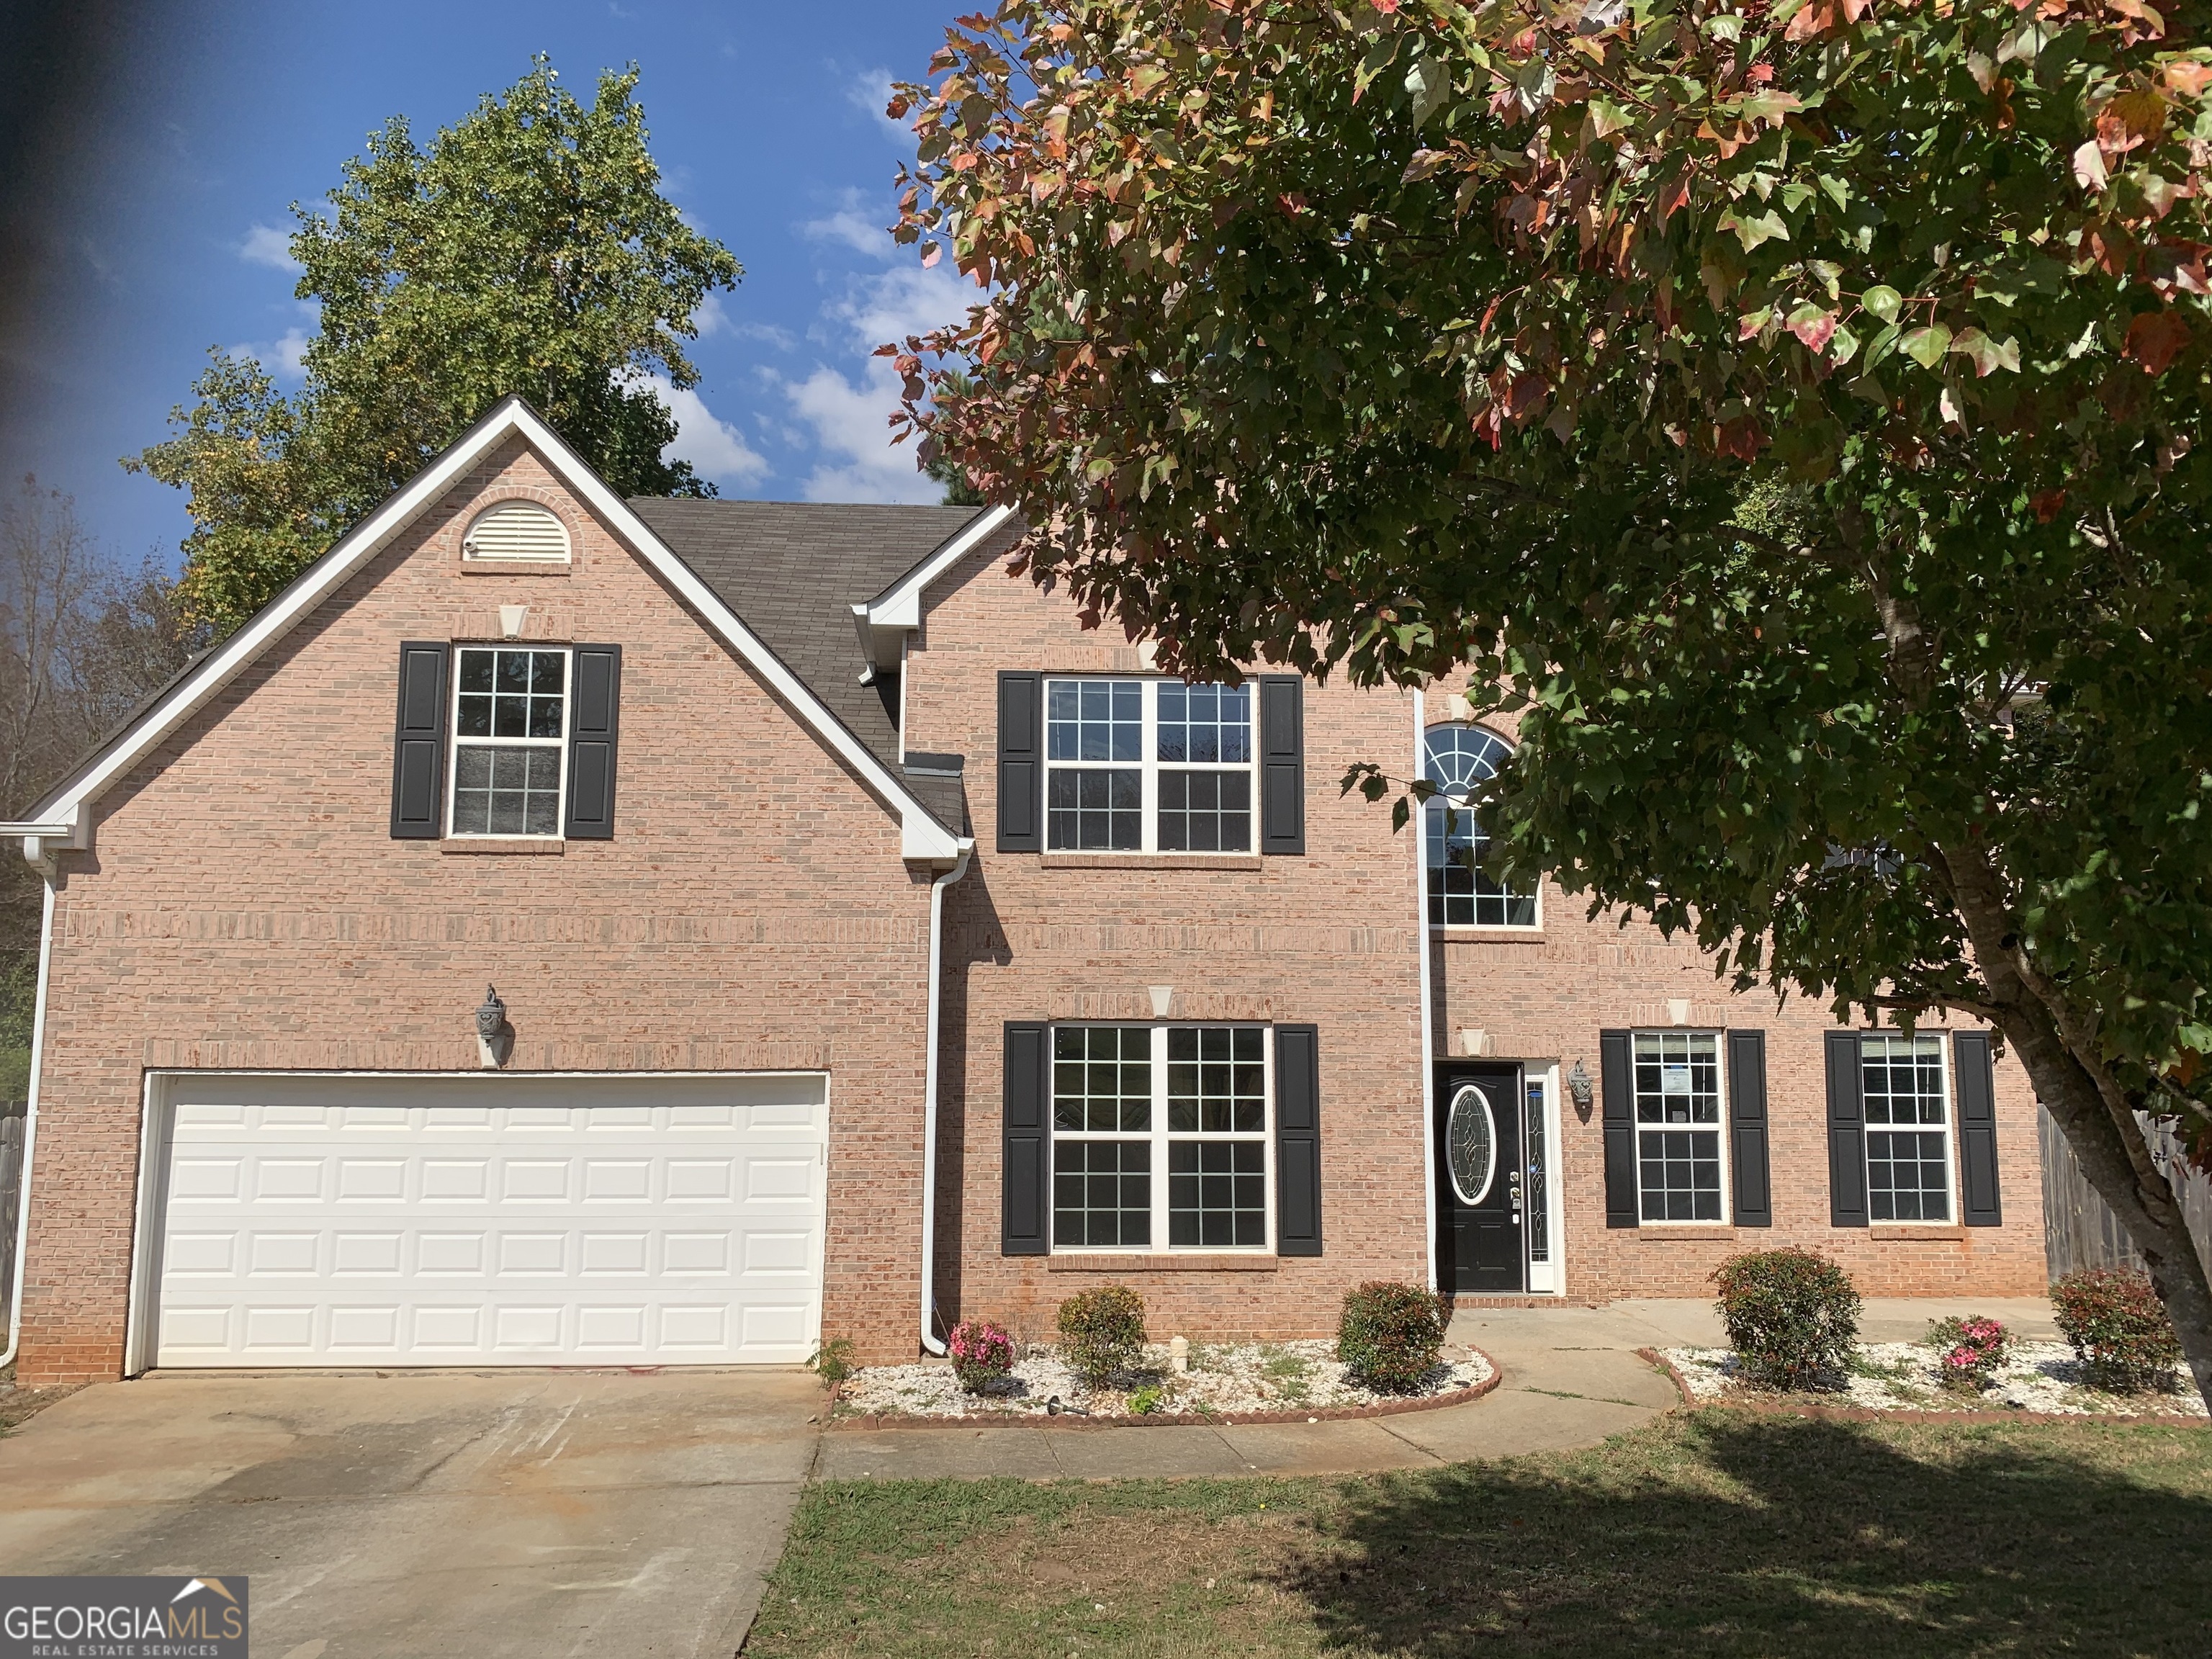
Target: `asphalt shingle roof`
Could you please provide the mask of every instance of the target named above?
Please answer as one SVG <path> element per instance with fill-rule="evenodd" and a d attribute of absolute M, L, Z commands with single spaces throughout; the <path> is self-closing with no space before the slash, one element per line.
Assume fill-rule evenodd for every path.
<path fill-rule="evenodd" d="M 708 583 L 854 733 L 894 769 L 899 764 L 896 679 L 863 685 L 859 678 L 866 663 L 850 607 L 883 592 L 968 525 L 982 509 L 977 507 L 763 502 L 709 499 L 632 498 L 628 504 L 658 537 Z M 908 774 L 907 781 L 924 805 L 956 833 L 967 833 L 961 780 L 940 771 Z"/>

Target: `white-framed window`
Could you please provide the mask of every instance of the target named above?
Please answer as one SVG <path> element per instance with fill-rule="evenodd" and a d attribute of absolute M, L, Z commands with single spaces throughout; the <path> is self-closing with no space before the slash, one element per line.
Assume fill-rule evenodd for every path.
<path fill-rule="evenodd" d="M 1496 735 L 1478 726 L 1458 724 L 1430 727 L 1425 737 L 1424 777 L 1440 789 L 1424 808 L 1429 921 L 1431 927 L 1535 927 L 1540 925 L 1536 894 L 1512 890 L 1489 875 L 1484 867 L 1490 844 L 1475 810 L 1476 796 L 1510 753 L 1510 746 Z"/>
<path fill-rule="evenodd" d="M 1273 1048 L 1267 1028 L 1255 1025 L 1070 1025 L 1054 1028 L 1052 1073 L 1053 1248 L 1059 1251 L 1266 1250 L 1272 1243 L 1271 1120 Z"/>
<path fill-rule="evenodd" d="M 463 645 L 455 647 L 448 834 L 454 836 L 560 837 L 565 799 L 570 653 L 562 648 Z"/>
<path fill-rule="evenodd" d="M 1863 1033 L 1858 1042 L 1868 1180 L 1869 1218 L 1875 1222 L 1950 1222 L 1953 1214 L 1950 1115 L 1944 1041 L 1938 1035 Z"/>
<path fill-rule="evenodd" d="M 1640 1222 L 1723 1223 L 1728 1216 L 1719 1037 L 1714 1033 L 1665 1031 L 1632 1033 L 1633 1080 Z"/>
<path fill-rule="evenodd" d="M 1256 756 L 1254 688 L 1136 678 L 1048 678 L 1045 687 L 1047 738 L 1046 844 L 1047 851 L 1248 853 L 1254 851 Z"/>

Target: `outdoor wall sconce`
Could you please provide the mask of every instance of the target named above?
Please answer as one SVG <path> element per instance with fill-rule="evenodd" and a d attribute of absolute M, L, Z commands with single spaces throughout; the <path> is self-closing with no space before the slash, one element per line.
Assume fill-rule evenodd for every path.
<path fill-rule="evenodd" d="M 475 1011 L 480 1064 L 485 1069 L 497 1069 L 503 1066 L 511 1052 L 514 1033 L 506 1018 L 507 1006 L 497 995 L 495 989 L 488 984 L 486 997 Z"/>
<path fill-rule="evenodd" d="M 1582 1059 L 1578 1058 L 1568 1073 L 1565 1080 L 1579 1116 L 1587 1121 L 1592 1109 L 1593 1094 L 1593 1080 L 1586 1069 Z"/>

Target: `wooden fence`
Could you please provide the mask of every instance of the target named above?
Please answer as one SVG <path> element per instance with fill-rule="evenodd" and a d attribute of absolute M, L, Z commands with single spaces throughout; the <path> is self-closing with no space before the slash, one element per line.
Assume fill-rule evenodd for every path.
<path fill-rule="evenodd" d="M 25 1103 L 0 1103 L 0 1346 L 4 1346 L 6 1330 L 12 1311 L 10 1302 L 15 1279 L 15 1256 L 26 1124 Z"/>
<path fill-rule="evenodd" d="M 2053 1118 L 2039 1105 L 2047 1263 L 2053 1280 L 2076 1268 L 2141 1265 L 2141 1259 L 2110 1210 L 2092 1189 Z M 2199 1254 L 2212 1274 L 2212 1178 L 2180 1163 L 2172 1137 L 2162 1128 L 2147 1124 L 2144 1130 L 2155 1162 L 2173 1181 Z"/>

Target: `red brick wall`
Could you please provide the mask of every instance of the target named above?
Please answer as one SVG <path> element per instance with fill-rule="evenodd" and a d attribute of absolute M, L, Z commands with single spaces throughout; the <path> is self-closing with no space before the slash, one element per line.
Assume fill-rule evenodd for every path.
<path fill-rule="evenodd" d="M 1042 1334 L 1066 1294 L 1110 1279 L 1145 1295 L 1156 1333 L 1302 1334 L 1333 1330 L 1342 1291 L 1365 1278 L 1426 1275 L 1415 835 L 1390 833 L 1387 809 L 1340 797 L 1334 784 L 1350 761 L 1378 760 L 1402 775 L 1417 742 L 1410 696 L 1307 687 L 1307 854 L 1223 871 L 1128 857 L 1108 863 L 995 851 L 995 675 L 1002 670 L 1140 673 L 1148 659 L 1110 634 L 1082 632 L 1071 602 L 1005 575 L 985 553 L 934 586 L 924 636 L 909 659 L 905 692 L 911 746 L 963 753 L 978 847 L 974 869 L 947 898 L 945 1075 L 939 1288 L 944 1315 L 999 1317 Z M 1999 1063 L 1996 1102 L 2005 1224 L 2001 1229 L 1830 1229 L 1820 1010 L 1725 994 L 1695 948 L 1583 916 L 1583 905 L 1550 892 L 1535 935 L 1438 938 L 1434 957 L 1435 1054 L 1453 1055 L 1461 1029 L 1482 1028 L 1492 1055 L 1597 1069 L 1601 1027 L 1670 1024 L 1670 1000 L 1690 998 L 1694 1024 L 1767 1030 L 1775 1227 L 1741 1231 L 1605 1228 L 1600 1113 L 1583 1121 L 1565 1104 L 1556 1166 L 1566 1221 L 1563 1290 L 1571 1298 L 1708 1295 L 1711 1266 L 1737 1250 L 1805 1243 L 1839 1256 L 1868 1295 L 2033 1294 L 2045 1284 L 2033 1102 L 2016 1065 Z M 1174 986 L 1173 1018 L 1316 1023 L 1321 1030 L 1326 1253 L 1322 1258 L 1182 1266 L 1005 1256 L 1000 1252 L 1001 1031 L 1007 1020 L 1152 1018 L 1148 986 Z M 1449 712 L 1440 696 L 1426 702 L 1431 720 Z"/>
<path fill-rule="evenodd" d="M 1283 1335 L 1331 1328 L 1344 1290 L 1366 1278 L 1422 1279 L 1426 1270 L 1413 846 L 1362 801 L 1340 799 L 1335 784 L 1348 763 L 1380 755 L 1401 763 L 1413 745 L 1411 696 L 1308 686 L 1305 696 L 1306 856 L 1252 858 L 1225 870 L 1131 856 L 1087 864 L 1051 854 L 995 853 L 995 678 L 1000 670 L 1139 672 L 1140 653 L 1113 635 L 1080 630 L 1066 598 L 1007 577 L 982 554 L 932 587 L 923 639 L 909 658 L 905 693 L 910 746 L 963 754 L 977 848 L 973 870 L 947 892 L 946 1024 L 939 1295 L 944 1314 L 999 1317 L 1046 1333 L 1060 1299 L 1108 1278 L 1145 1296 L 1156 1331 Z M 1173 987 L 1172 1018 L 1316 1024 L 1321 1034 L 1325 1254 L 1318 1258 L 1247 1258 L 1232 1269 L 1191 1271 L 1168 1265 L 1102 1271 L 1099 1261 L 1000 1255 L 1001 1028 L 1008 1020 L 1153 1018 L 1148 987 Z"/>
<path fill-rule="evenodd" d="M 518 1038 L 509 1069 L 828 1069 L 832 1073 L 826 1327 L 878 1358 L 915 1351 L 928 879 L 901 862 L 898 822 L 519 443 L 490 459 L 105 798 L 94 853 L 66 855 L 56 916 L 21 1368 L 26 1383 L 114 1376 L 121 1361 L 145 1068 L 475 1068 L 472 1010 L 491 981 L 508 1003 Z M 501 603 L 528 604 L 527 639 L 617 641 L 624 649 L 616 839 L 567 844 L 562 856 L 461 855 L 387 834 L 398 646 L 401 640 L 498 637 Z M 462 572 L 459 533 L 484 501 L 521 492 L 545 501 L 568 520 L 578 555 L 570 574 Z"/>

